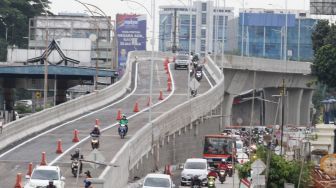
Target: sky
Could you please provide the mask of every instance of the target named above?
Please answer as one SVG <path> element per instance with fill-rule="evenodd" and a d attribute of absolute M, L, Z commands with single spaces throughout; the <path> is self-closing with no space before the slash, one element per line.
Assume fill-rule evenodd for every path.
<path fill-rule="evenodd" d="M 246 8 L 254 8 L 277 9 L 285 9 L 285 5 L 287 1 L 287 5 L 288 9 L 309 10 L 309 0 L 232 0 L 226 0 L 226 7 L 234 7 L 236 11 L 243 7 L 243 1 Z M 124 2 L 120 0 L 80 0 L 81 2 L 93 4 L 97 6 L 105 12 L 109 16 L 114 20 L 117 13 L 128 13 L 147 14 L 146 10 L 141 6 L 131 2 Z M 86 9 L 84 6 L 74 0 L 48 0 L 52 3 L 50 4 L 51 10 L 54 14 L 58 14 L 59 12 L 76 13 L 84 13 Z M 156 39 L 158 34 L 158 23 L 159 17 L 158 10 L 160 5 L 184 5 L 182 4 L 188 5 L 189 0 L 155 0 L 156 6 L 155 26 Z M 151 12 L 151 0 L 132 0 L 138 2 L 148 9 L 148 11 Z M 151 18 L 147 17 L 148 32 L 152 27 Z M 218 0 L 221 6 L 223 6 L 225 0 Z M 151 34 L 147 32 L 147 37 L 151 36 Z M 215 2 L 217 0 L 211 0 Z M 238 14 L 238 12 L 235 13 Z"/>

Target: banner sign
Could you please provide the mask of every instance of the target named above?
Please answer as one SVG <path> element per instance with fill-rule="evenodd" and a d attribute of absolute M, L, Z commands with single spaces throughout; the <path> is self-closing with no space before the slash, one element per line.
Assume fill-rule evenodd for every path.
<path fill-rule="evenodd" d="M 147 32 L 146 23 L 146 15 L 124 14 L 117 14 L 116 18 L 117 24 L 116 30 L 117 34 L 118 48 L 118 69 L 121 70 L 125 68 L 125 66 L 127 59 L 127 55 L 129 51 L 140 50 L 146 50 L 146 30 Z"/>

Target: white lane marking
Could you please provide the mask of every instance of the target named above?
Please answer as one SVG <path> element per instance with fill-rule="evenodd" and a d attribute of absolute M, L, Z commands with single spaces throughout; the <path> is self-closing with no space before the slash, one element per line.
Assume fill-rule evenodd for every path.
<path fill-rule="evenodd" d="M 171 97 L 174 94 L 175 90 L 175 84 L 173 75 L 171 71 L 170 65 L 171 63 L 168 64 L 169 73 L 171 77 L 172 86 L 172 90 L 169 95 L 165 100 L 161 101 L 158 103 L 152 106 L 154 107 L 159 104 L 160 104 Z M 117 153 L 116 153 L 111 161 L 111 165 L 112 164 L 116 161 L 117 158 L 115 157 L 119 157 L 122 151 L 126 149 L 127 146 L 130 141 L 131 140 L 128 140 Z M 107 172 L 111 167 L 112 166 L 107 166 L 104 170 L 100 175 L 99 177 L 100 179 L 103 178 L 104 174 L 108 173 Z M 139 112 L 140 113 L 143 111 Z M 136 113 L 135 115 L 137 115 Z"/>
<path fill-rule="evenodd" d="M 107 106 L 102 108 L 95 111 L 93 111 L 85 115 L 81 116 L 77 118 L 64 123 L 49 130 L 39 134 L 34 137 L 29 139 L 22 143 L 18 145 L 17 145 L 11 149 L 0 155 L 0 159 L 1 158 L 6 155 L 19 148 L 24 145 L 33 140 L 51 132 L 68 124 L 74 122 L 83 118 L 91 115 L 98 112 L 106 109 L 127 99 L 129 97 L 134 93 L 137 87 L 137 77 L 138 63 L 136 64 L 135 81 L 135 85 L 133 91 L 129 94 L 123 98 L 118 101 Z"/>
<path fill-rule="evenodd" d="M 211 88 L 215 87 L 213 85 L 206 74 L 204 73 L 206 72 L 202 71 L 203 74 L 207 80 L 211 87 Z"/>
<path fill-rule="evenodd" d="M 61 159 L 64 155 L 68 153 L 76 147 L 82 143 L 90 138 L 90 136 L 88 136 L 80 140 L 80 142 L 75 143 L 75 144 L 66 150 L 60 155 L 55 158 L 54 160 L 49 163 L 49 165 L 53 165 L 54 164 Z M 156 103 L 157 104 L 152 105 L 152 109 L 153 108 L 169 99 L 173 94 L 175 90 L 174 80 L 172 75 L 171 71 L 169 71 L 170 77 L 171 75 L 172 83 L 172 90 L 168 96 L 163 100 Z M 147 107 L 139 112 L 134 114 L 130 116 L 129 115 L 129 120 L 130 119 L 140 114 L 149 109 L 149 107 Z M 115 126 L 119 124 L 117 123 L 115 123 L 108 126 L 101 130 L 101 132 L 103 132 L 114 127 Z M 170 67 L 168 63 L 168 67 L 170 70 Z M 123 147 L 125 147 L 126 143 L 125 143 Z M 135 87 L 137 86 L 136 84 Z"/>

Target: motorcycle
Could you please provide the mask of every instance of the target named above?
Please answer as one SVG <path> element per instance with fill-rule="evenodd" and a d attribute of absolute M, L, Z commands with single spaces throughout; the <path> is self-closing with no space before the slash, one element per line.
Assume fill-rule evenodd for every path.
<path fill-rule="evenodd" d="M 197 70 L 195 73 L 195 77 L 197 81 L 200 81 L 202 78 L 202 71 L 201 70 Z"/>
<path fill-rule="evenodd" d="M 95 134 L 91 134 L 91 143 L 92 149 L 98 149 L 99 147 L 99 136 Z"/>
<path fill-rule="evenodd" d="M 215 177 L 213 176 L 209 176 L 208 179 L 207 183 L 208 187 L 209 188 L 215 188 Z"/>
<path fill-rule="evenodd" d="M 191 188 L 202 188 L 202 180 L 198 178 L 200 177 L 197 176 L 195 177 L 193 177 L 191 184 Z"/>
<path fill-rule="evenodd" d="M 194 97 L 197 95 L 197 90 L 195 89 L 196 90 L 191 89 L 191 96 Z"/>
<path fill-rule="evenodd" d="M 82 173 L 81 164 L 78 159 L 73 159 L 71 165 L 71 170 L 74 177 L 77 177 L 78 170 L 79 170 L 79 174 L 80 174 Z"/>
<path fill-rule="evenodd" d="M 118 129 L 118 132 L 122 140 L 126 135 L 126 126 L 122 124 L 121 123 Z"/>

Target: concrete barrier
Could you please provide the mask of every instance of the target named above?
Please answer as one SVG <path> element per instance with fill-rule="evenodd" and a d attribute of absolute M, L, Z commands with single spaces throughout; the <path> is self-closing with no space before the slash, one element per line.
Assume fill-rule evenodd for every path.
<path fill-rule="evenodd" d="M 114 188 L 120 188 L 127 187 L 130 171 L 136 167 L 141 158 L 151 152 L 152 154 L 156 152 L 157 148 L 162 140 L 180 130 L 199 118 L 205 116 L 214 109 L 221 103 L 224 93 L 224 77 L 220 70 L 211 59 L 207 56 L 208 62 L 205 67 L 214 79 L 216 81 L 216 85 L 210 90 L 203 94 L 177 106 L 153 120 L 151 124 L 147 124 L 141 129 L 120 149 L 111 162 L 111 163 L 119 167 L 112 167 L 108 165 L 98 179 L 104 180 L 104 188 L 109 188 L 112 184 Z M 191 112 L 190 109 L 194 109 Z"/>
<path fill-rule="evenodd" d="M 128 88 L 131 86 L 132 72 L 132 65 L 136 58 L 147 58 L 151 56 L 150 52 L 142 51 L 133 51 L 128 54 L 128 59 L 126 69 L 122 78 L 114 84 L 108 87 L 80 97 L 62 104 L 44 110 L 10 123 L 3 126 L 2 134 L 0 136 L 0 150 L 12 144 L 21 140 L 28 136 L 52 126 L 52 125 L 56 125 L 69 119 L 80 115 L 87 112 L 98 108 L 108 104 L 117 99 L 126 93 Z M 154 54 L 156 58 L 160 58 L 166 57 L 166 54 L 159 52 Z"/>

